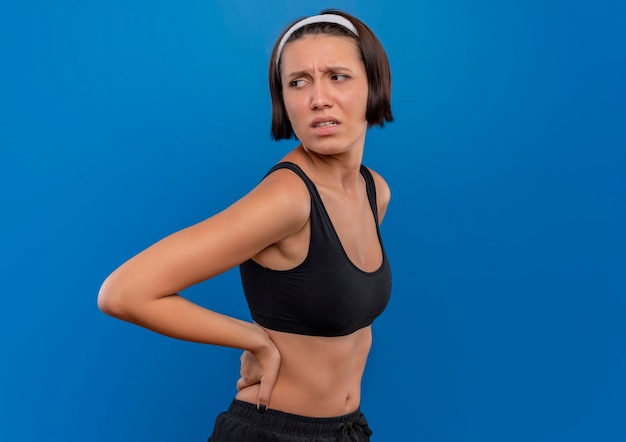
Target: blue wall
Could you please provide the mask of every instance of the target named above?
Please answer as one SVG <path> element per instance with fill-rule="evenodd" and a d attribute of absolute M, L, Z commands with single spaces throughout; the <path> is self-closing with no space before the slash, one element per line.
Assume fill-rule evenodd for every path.
<path fill-rule="evenodd" d="M 392 66 L 395 122 L 368 135 L 365 162 L 388 178 L 394 196 L 382 230 L 395 271 L 392 304 L 374 326 L 374 344 L 363 386 L 363 408 L 379 442 L 396 440 L 474 442 L 626 441 L 626 152 L 626 2 L 460 0 L 403 2 L 377 0 L 324 2 L 235 0 L 174 2 L 133 0 L 101 2 L 5 0 L 0 7 L 0 232 L 2 304 L 1 314 L 0 441 L 202 441 L 210 434 L 215 416 L 227 406 L 235 391 L 239 351 L 176 341 L 102 315 L 95 305 L 100 282 L 121 262 L 166 234 L 209 216 L 245 194 L 294 143 L 270 141 L 266 65 L 273 42 L 286 23 L 330 5 L 345 9 L 366 21 L 385 44 Z M 187 296 L 217 311 L 248 318 L 236 270 L 188 290 Z"/>

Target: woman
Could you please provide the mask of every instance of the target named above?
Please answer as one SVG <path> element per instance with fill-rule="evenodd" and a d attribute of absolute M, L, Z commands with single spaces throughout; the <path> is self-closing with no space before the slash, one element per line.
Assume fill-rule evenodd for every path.
<path fill-rule="evenodd" d="M 340 11 L 328 10 L 290 25 L 275 45 L 268 70 L 273 109 L 272 134 L 276 140 L 296 137 L 301 143 L 283 158 L 249 194 L 215 216 L 163 239 L 120 266 L 103 283 L 98 300 L 102 311 L 171 337 L 243 350 L 236 396 L 228 411 L 219 415 L 210 442 L 238 441 L 325 441 L 348 440 L 367 441 L 371 432 L 360 410 L 360 385 L 371 342 L 371 324 L 387 305 L 391 288 L 391 275 L 378 230 L 390 199 L 389 187 L 379 175 L 361 165 L 367 128 L 393 120 L 390 105 L 390 73 L 384 49 L 371 31 L 358 19 Z M 239 265 L 254 324 L 216 313 L 192 303 L 177 294 L 181 290 Z"/>

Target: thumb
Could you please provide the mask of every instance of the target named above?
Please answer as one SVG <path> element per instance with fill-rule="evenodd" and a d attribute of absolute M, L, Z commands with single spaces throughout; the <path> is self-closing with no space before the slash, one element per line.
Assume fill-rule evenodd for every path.
<path fill-rule="evenodd" d="M 274 377 L 263 375 L 260 380 L 260 385 L 258 398 L 257 405 L 257 410 L 261 413 L 265 412 L 269 404 L 271 396 L 272 391 L 274 387 L 275 381 Z"/>

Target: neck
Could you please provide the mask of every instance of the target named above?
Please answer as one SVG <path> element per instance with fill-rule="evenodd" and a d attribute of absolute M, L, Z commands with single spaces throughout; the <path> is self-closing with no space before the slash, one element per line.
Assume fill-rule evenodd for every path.
<path fill-rule="evenodd" d="M 340 188 L 346 191 L 351 191 L 356 188 L 361 179 L 360 169 L 362 162 L 363 154 L 363 150 L 354 151 L 354 150 L 334 155 L 321 155 L 307 149 L 302 144 L 296 149 L 301 152 L 306 162 L 315 173 L 318 183 L 325 186 L 336 188 Z"/>

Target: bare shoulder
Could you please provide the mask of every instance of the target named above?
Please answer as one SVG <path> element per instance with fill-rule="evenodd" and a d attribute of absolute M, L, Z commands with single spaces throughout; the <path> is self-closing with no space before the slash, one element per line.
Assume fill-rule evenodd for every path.
<path fill-rule="evenodd" d="M 376 171 L 368 167 L 368 169 L 372 175 L 376 189 L 377 202 L 379 217 L 380 222 L 382 222 L 391 198 L 391 191 L 389 186 L 385 179 Z"/>
<path fill-rule="evenodd" d="M 310 213 L 310 197 L 305 184 L 295 173 L 285 169 L 279 169 L 266 176 L 263 180 L 245 196 L 214 218 L 222 219 L 222 224 L 238 234 L 240 240 L 247 239 L 243 243 L 256 244 L 256 248 L 246 249 L 246 253 L 257 252 L 298 232 L 308 221 Z"/>
<path fill-rule="evenodd" d="M 290 219 L 296 224 L 302 225 L 307 222 L 310 212 L 310 196 L 307 187 L 300 177 L 293 172 L 287 169 L 279 169 L 266 176 L 245 198 L 255 200 L 262 204 L 271 206 L 270 208 L 277 210 L 277 214 L 283 215 Z"/>

